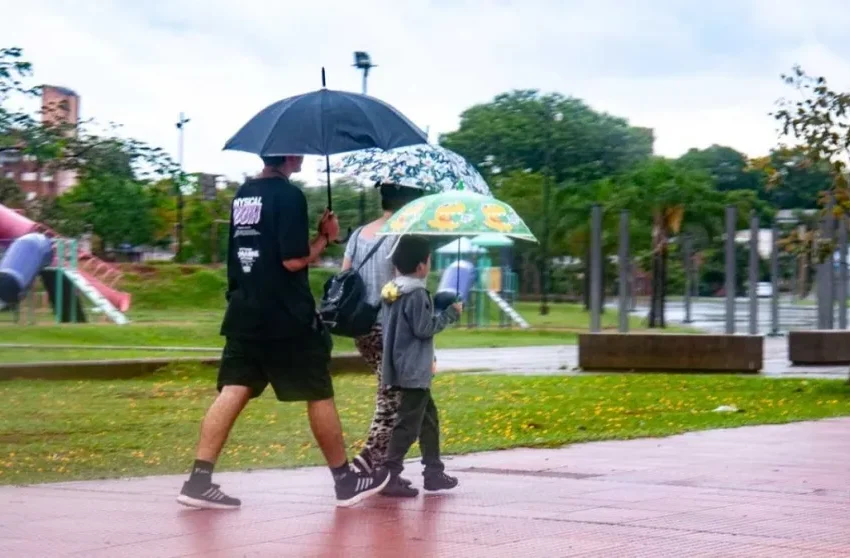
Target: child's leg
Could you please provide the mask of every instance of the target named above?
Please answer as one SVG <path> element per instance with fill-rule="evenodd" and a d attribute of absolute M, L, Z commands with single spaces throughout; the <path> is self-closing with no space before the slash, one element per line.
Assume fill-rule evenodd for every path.
<path fill-rule="evenodd" d="M 421 431 L 419 437 L 419 442 L 422 455 L 422 462 L 424 466 L 424 475 L 428 475 L 440 473 L 444 471 L 444 465 L 440 458 L 439 420 L 436 406 L 429 389 L 422 424 Z"/>
<path fill-rule="evenodd" d="M 401 400 L 397 414 L 397 418 L 390 438 L 385 465 L 393 476 L 398 476 L 403 469 L 403 460 L 412 445 L 419 437 L 425 412 L 430 396 L 430 391 L 419 389 L 402 389 L 401 394 Z"/>
<path fill-rule="evenodd" d="M 429 392 L 428 400 L 423 418 L 423 422 L 419 440 L 422 456 L 424 484 L 425 490 L 430 491 L 449 490 L 458 486 L 458 479 L 445 474 L 444 465 L 440 458 L 439 435 L 439 422 L 437 408 Z"/>

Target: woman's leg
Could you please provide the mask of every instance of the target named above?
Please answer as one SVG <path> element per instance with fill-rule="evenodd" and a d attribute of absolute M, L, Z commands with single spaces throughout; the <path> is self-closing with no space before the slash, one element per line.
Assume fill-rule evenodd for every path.
<path fill-rule="evenodd" d="M 396 419 L 401 397 L 400 392 L 384 388 L 381 381 L 381 371 L 383 347 L 382 338 L 382 331 L 380 325 L 376 325 L 369 334 L 355 339 L 356 347 L 367 363 L 373 370 L 376 376 L 377 385 L 375 409 L 367 440 L 361 455 L 367 459 L 369 467 L 382 465 L 386 459 L 389 441 Z"/>

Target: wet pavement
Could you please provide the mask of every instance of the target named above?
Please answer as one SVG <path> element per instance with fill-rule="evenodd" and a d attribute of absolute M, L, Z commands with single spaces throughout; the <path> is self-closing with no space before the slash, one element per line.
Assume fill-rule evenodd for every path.
<path fill-rule="evenodd" d="M 560 449 L 523 449 L 463 456 L 447 460 L 448 471 L 461 479 L 457 490 L 404 501 L 376 497 L 353 509 L 335 509 L 329 472 L 322 468 L 216 474 L 224 489 L 244 499 L 241 511 L 199 511 L 182 508 L 173 501 L 184 477 L 172 476 L 0 488 L 0 556 L 7 557 L 249 557 L 441 557 L 486 558 L 509 557 L 817 557 L 850 556 L 849 419 L 699 432 L 669 438 L 582 444 Z M 419 485 L 418 464 L 410 464 L 407 474 Z"/>
<path fill-rule="evenodd" d="M 436 351 L 441 369 L 458 371 L 473 370 L 485 371 L 489 373 L 514 374 L 572 375 L 583 373 L 578 370 L 578 345 L 557 346 L 488 348 L 476 349 L 449 349 Z M 788 359 L 786 337 L 765 337 L 764 342 L 765 364 L 763 374 L 772 377 L 800 377 L 846 379 L 850 374 L 848 365 L 828 366 L 792 366 Z"/>

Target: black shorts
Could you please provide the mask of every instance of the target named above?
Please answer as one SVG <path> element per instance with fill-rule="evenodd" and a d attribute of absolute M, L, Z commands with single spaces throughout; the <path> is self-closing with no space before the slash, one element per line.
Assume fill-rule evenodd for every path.
<path fill-rule="evenodd" d="M 252 391 L 251 398 L 259 397 L 270 383 L 279 401 L 316 401 L 332 398 L 334 394 L 329 366 L 332 344 L 329 334 L 318 331 L 291 338 L 270 340 L 247 340 L 228 337 L 223 352 L 216 386 L 220 392 L 223 386 L 234 385 L 250 387 Z"/>

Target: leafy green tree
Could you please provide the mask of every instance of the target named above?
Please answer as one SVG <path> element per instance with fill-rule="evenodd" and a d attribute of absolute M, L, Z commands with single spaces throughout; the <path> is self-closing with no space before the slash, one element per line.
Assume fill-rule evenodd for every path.
<path fill-rule="evenodd" d="M 691 149 L 678 159 L 678 162 L 687 168 L 706 172 L 712 179 L 717 189 L 721 191 L 750 190 L 756 192 L 761 192 L 765 189 L 763 185 L 765 178 L 763 173 L 751 167 L 749 159 L 745 155 L 730 147 L 715 144 L 705 149 Z"/>
<path fill-rule="evenodd" d="M 709 236 L 715 236 L 721 227 L 725 196 L 715 189 L 711 177 L 705 173 L 691 169 L 673 161 L 661 158 L 654 158 L 630 172 L 611 180 L 617 187 L 608 190 L 613 197 L 610 204 L 611 209 L 628 209 L 639 232 L 634 238 L 633 247 L 637 253 L 648 244 L 652 279 L 652 291 L 649 318 L 649 327 L 666 327 L 665 310 L 670 243 L 671 239 L 688 230 L 698 230 Z"/>
<path fill-rule="evenodd" d="M 581 100 L 556 94 L 541 95 L 537 90 L 521 90 L 499 95 L 491 102 L 474 106 L 462 113 L 459 130 L 441 136 L 441 145 L 462 155 L 479 168 L 494 188 L 499 188 L 502 182 L 500 175 L 507 176 L 514 172 L 543 172 L 549 169 L 557 184 L 567 181 L 588 182 L 622 171 L 649 157 L 652 153 L 653 136 L 651 130 L 629 126 L 625 119 L 594 111 Z"/>
<path fill-rule="evenodd" d="M 4 177 L 0 177 L 0 204 L 1 204 L 14 209 L 22 209 L 25 207 L 26 197 L 24 193 L 17 184 L 17 183 L 10 179 Z"/>

